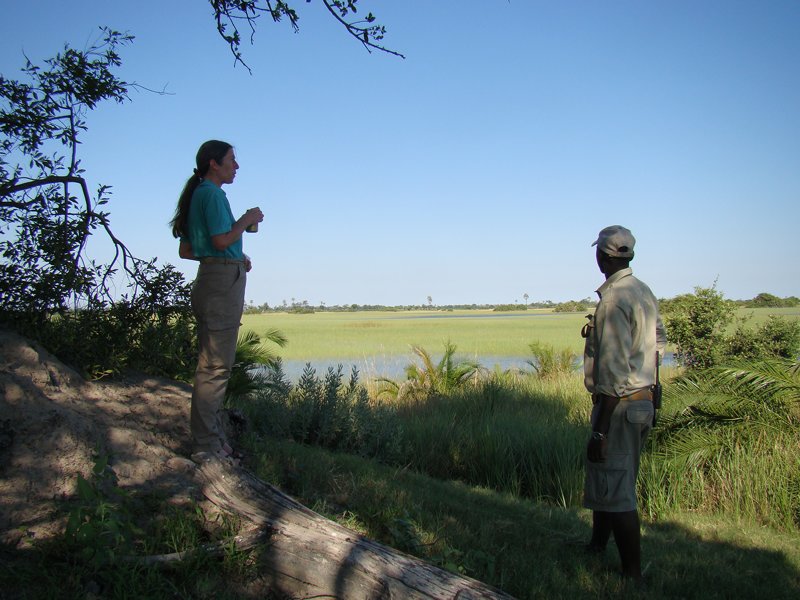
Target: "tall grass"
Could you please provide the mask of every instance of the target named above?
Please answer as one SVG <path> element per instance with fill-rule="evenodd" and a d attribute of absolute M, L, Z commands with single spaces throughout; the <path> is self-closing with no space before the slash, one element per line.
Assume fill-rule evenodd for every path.
<path fill-rule="evenodd" d="M 477 486 L 429 477 L 407 468 L 391 467 L 357 457 L 263 437 L 252 446 L 258 462 L 252 466 L 259 476 L 281 487 L 311 508 L 371 538 L 412 553 L 442 567 L 496 585 L 520 600 L 547 598 L 622 598 L 722 600 L 728 598 L 757 598 L 794 599 L 800 592 L 800 551 L 797 534 L 783 533 L 720 516 L 710 517 L 688 512 L 643 522 L 642 552 L 647 588 L 641 590 L 627 585 L 615 572 L 619 563 L 615 552 L 609 551 L 603 558 L 588 561 L 581 549 L 591 534 L 590 511 L 559 508 Z"/>
<path fill-rule="evenodd" d="M 581 507 L 590 404 L 581 376 L 573 372 L 545 378 L 534 373 L 495 371 L 471 378 L 466 385 L 438 389 L 424 396 L 408 394 L 368 402 L 354 372 L 348 388 L 355 402 L 358 426 L 351 416 L 338 420 L 337 431 L 356 431 L 373 421 L 381 425 L 368 454 L 384 463 L 402 466 L 442 480 L 455 480 L 562 507 Z M 797 437 L 796 373 L 773 385 L 786 398 L 782 400 L 767 390 L 765 377 L 725 383 L 724 374 L 704 382 L 679 378 L 665 381 L 665 406 L 643 454 L 639 483 L 640 506 L 643 514 L 655 518 L 684 510 L 723 515 L 764 524 L 787 531 L 800 529 L 800 444 Z M 262 407 L 269 406 L 272 431 L 281 422 L 327 422 L 314 415 L 325 402 L 300 403 L 302 385 L 282 399 L 273 395 Z M 342 449 L 343 445 L 320 443 L 326 437 L 310 428 L 301 436 L 292 436 L 298 441 L 312 439 L 325 447 Z M 782 370 L 765 371 L 779 378 Z"/>
<path fill-rule="evenodd" d="M 650 456 L 642 466 L 644 487 L 649 497 L 648 507 L 654 511 L 667 508 L 719 513 L 788 530 L 800 528 L 800 439 L 797 434 L 800 423 L 800 362 L 774 360 L 715 369 L 678 378 L 666 389 L 665 400 L 669 409 L 653 437 Z"/>
<path fill-rule="evenodd" d="M 580 393 L 580 381 L 576 378 L 563 378 L 557 381 L 512 374 L 493 374 L 476 386 L 462 388 L 447 396 L 433 397 L 423 402 L 397 403 L 397 410 L 407 441 L 406 462 L 417 470 L 441 479 L 455 479 L 524 497 L 547 501 L 560 506 L 577 506 L 582 485 L 582 449 L 587 435 L 585 396 Z"/>
<path fill-rule="evenodd" d="M 417 470 L 442 479 L 454 479 L 565 507 L 581 506 L 585 448 L 591 406 L 580 377 L 573 374 L 548 379 L 528 375 L 494 374 L 475 388 L 463 388 L 448 396 L 396 406 L 408 444 L 407 462 Z M 655 518 L 681 511 L 697 511 L 765 524 L 784 531 L 800 530 L 800 440 L 797 435 L 797 404 L 787 405 L 783 412 L 774 409 L 717 418 L 720 427 L 687 426 L 683 420 L 691 410 L 712 410 L 708 404 L 698 406 L 685 393 L 685 381 L 666 382 L 667 398 L 658 423 L 645 448 L 638 482 L 642 513 Z M 717 402 L 730 406 L 732 390 L 725 390 L 719 380 L 715 379 Z M 767 401 L 762 396 L 749 396 L 759 408 Z M 710 397 L 701 386 L 698 392 L 708 403 Z"/>

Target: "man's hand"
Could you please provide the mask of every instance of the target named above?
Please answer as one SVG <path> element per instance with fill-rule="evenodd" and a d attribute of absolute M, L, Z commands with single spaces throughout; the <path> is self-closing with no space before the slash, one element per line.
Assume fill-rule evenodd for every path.
<path fill-rule="evenodd" d="M 605 461 L 607 453 L 607 442 L 606 435 L 610 428 L 611 418 L 613 413 L 620 401 L 619 397 L 598 393 L 596 397 L 597 404 L 596 409 L 597 414 L 592 425 L 593 429 L 593 433 L 587 447 L 587 457 L 589 461 L 597 463 Z"/>
<path fill-rule="evenodd" d="M 251 260 L 249 256 L 245 254 L 244 257 L 244 261 L 246 272 L 250 272 L 252 268 L 252 264 Z"/>
<path fill-rule="evenodd" d="M 590 462 L 599 463 L 605 462 L 607 451 L 607 438 L 598 439 L 591 437 L 587 446 L 587 457 Z"/>

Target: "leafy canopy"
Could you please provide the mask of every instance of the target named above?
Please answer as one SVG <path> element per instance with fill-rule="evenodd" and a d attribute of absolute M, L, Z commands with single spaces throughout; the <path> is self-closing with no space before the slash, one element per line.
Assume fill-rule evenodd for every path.
<path fill-rule="evenodd" d="M 112 231 L 107 206 L 110 186 L 102 185 L 91 194 L 78 156 L 87 113 L 105 101 L 125 103 L 131 85 L 117 77 L 113 71 L 122 64 L 117 50 L 134 39 L 129 35 L 101 27 L 101 36 L 84 51 L 68 47 L 39 66 L 26 59 L 20 81 L 0 76 L 0 322 L 37 339 L 74 366 L 96 377 L 131 365 L 130 360 L 147 365 L 167 365 L 166 373 L 183 377 L 191 368 L 187 353 L 195 332 L 188 324 L 189 287 L 172 265 L 157 268 L 154 260 L 137 259 Z M 92 235 L 100 231 L 113 248 L 111 259 L 97 262 L 88 256 L 88 244 Z M 118 298 L 118 284 L 129 290 Z"/>

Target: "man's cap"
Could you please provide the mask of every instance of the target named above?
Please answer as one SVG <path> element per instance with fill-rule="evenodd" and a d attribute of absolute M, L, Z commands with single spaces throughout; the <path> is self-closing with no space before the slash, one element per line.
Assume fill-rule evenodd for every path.
<path fill-rule="evenodd" d="M 609 256 L 613 257 L 630 258 L 634 257 L 634 251 L 635 239 L 631 231 L 626 228 L 619 225 L 612 225 L 601 230 L 596 241 L 591 246 L 597 245 L 599 249 Z"/>

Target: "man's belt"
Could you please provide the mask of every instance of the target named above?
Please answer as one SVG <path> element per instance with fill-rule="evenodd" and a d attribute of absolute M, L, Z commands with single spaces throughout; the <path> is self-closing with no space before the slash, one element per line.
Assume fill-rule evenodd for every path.
<path fill-rule="evenodd" d="M 649 388 L 644 388 L 623 396 L 618 399 L 625 401 L 653 400 L 652 390 Z M 592 400 L 593 404 L 597 403 L 599 399 L 599 394 L 592 394 Z"/>
<path fill-rule="evenodd" d="M 199 260 L 201 264 L 235 264 L 239 265 L 245 263 L 244 259 L 236 259 L 220 257 L 209 257 L 201 257 Z"/>
<path fill-rule="evenodd" d="M 645 388 L 636 391 L 632 393 L 621 397 L 620 400 L 635 401 L 645 400 L 652 401 L 653 397 L 652 392 L 650 388 Z"/>

